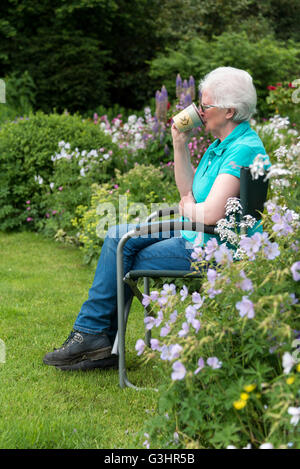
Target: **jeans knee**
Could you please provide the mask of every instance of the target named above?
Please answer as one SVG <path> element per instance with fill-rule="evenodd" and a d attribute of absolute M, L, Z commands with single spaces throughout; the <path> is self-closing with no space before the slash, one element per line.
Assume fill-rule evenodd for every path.
<path fill-rule="evenodd" d="M 121 225 L 114 225 L 109 228 L 106 235 L 107 238 L 118 239 L 118 240 L 132 228 L 130 227 L 135 225 L 123 224 L 119 224 Z"/>

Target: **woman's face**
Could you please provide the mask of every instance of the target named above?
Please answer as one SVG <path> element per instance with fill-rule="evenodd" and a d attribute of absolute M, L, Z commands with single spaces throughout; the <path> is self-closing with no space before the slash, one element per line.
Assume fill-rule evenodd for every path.
<path fill-rule="evenodd" d="M 218 137 L 222 133 L 222 129 L 227 125 L 229 120 L 228 109 L 218 108 L 215 104 L 208 90 L 203 90 L 202 96 L 201 103 L 204 108 L 203 111 L 200 105 L 199 112 L 205 126 L 205 129 L 210 132 L 214 135 Z M 209 105 L 216 106 L 214 107 L 206 108 L 204 107 Z"/>

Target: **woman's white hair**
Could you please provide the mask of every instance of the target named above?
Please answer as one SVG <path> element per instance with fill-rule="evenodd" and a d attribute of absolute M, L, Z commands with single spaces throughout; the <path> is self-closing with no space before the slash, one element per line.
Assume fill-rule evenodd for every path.
<path fill-rule="evenodd" d="M 236 122 L 249 121 L 256 111 L 257 97 L 252 78 L 249 73 L 243 70 L 231 67 L 219 67 L 208 74 L 200 81 L 199 88 L 200 92 L 207 91 L 211 97 L 214 105 L 223 108 L 235 108 L 235 113 L 233 119 Z"/>

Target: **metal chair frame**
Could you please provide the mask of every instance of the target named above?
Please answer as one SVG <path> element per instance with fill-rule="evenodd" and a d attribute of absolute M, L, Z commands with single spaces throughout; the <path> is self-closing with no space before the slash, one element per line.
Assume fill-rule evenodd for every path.
<path fill-rule="evenodd" d="M 142 226 L 138 225 L 133 229 L 126 233 L 120 240 L 117 249 L 117 287 L 118 321 L 118 331 L 113 348 L 112 353 L 119 355 L 119 384 L 121 388 L 130 387 L 137 389 L 141 389 L 131 383 L 128 378 L 126 370 L 125 347 L 126 325 L 134 295 L 142 304 L 143 295 L 137 287 L 138 278 L 144 277 L 144 293 L 149 295 L 149 284 L 150 278 L 186 278 L 192 275 L 192 278 L 201 278 L 202 274 L 198 272 L 173 270 L 148 270 L 130 271 L 124 276 L 123 250 L 126 243 L 131 237 L 174 231 L 184 230 L 208 233 L 206 234 L 218 235 L 217 226 L 202 225 L 202 223 L 171 220 L 165 221 L 161 220 L 157 223 L 153 224 L 153 220 L 167 216 L 172 216 L 179 213 L 178 206 L 155 211 L 145 220 L 147 224 Z M 251 176 L 249 168 L 242 167 L 240 173 L 240 200 L 242 207 L 242 216 L 248 214 L 260 221 L 264 206 L 267 197 L 268 183 L 263 177 L 253 180 Z M 124 291 L 125 283 L 129 285 L 133 293 L 131 299 L 125 304 L 125 299 Z M 151 331 L 147 331 L 145 337 L 146 344 L 150 346 Z M 145 316 L 151 314 L 151 306 L 144 307 Z"/>

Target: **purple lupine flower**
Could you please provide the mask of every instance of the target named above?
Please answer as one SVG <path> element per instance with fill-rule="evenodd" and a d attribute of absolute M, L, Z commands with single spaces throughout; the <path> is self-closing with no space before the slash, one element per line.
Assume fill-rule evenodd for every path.
<path fill-rule="evenodd" d="M 299 281 L 300 279 L 300 261 L 296 261 L 291 267 L 291 270 L 294 281 Z"/>
<path fill-rule="evenodd" d="M 248 296 L 243 296 L 242 299 L 243 300 L 236 303 L 236 307 L 239 311 L 239 315 L 242 317 L 246 316 L 250 319 L 254 318 L 255 315 L 254 306 L 251 300 L 249 300 Z"/>
<path fill-rule="evenodd" d="M 189 87 L 195 86 L 195 81 L 193 76 L 190 76 L 189 79 Z"/>
<path fill-rule="evenodd" d="M 218 369 L 222 367 L 222 362 L 217 359 L 219 358 L 215 357 L 209 357 L 207 360 L 207 365 L 211 367 L 213 369 Z"/>
<path fill-rule="evenodd" d="M 185 95 L 184 100 L 184 106 L 186 106 L 186 107 L 190 105 L 192 102 L 192 98 L 190 93 L 189 92 Z"/>
<path fill-rule="evenodd" d="M 138 339 L 136 343 L 135 348 L 138 353 L 137 354 L 138 356 L 142 354 L 146 346 L 145 342 L 143 341 L 145 340 L 139 339 Z"/>
<path fill-rule="evenodd" d="M 195 375 L 199 373 L 205 366 L 205 363 L 203 358 L 201 356 L 198 361 L 198 367 L 194 372 Z"/>
<path fill-rule="evenodd" d="M 173 365 L 172 367 L 173 369 L 172 375 L 171 376 L 173 381 L 178 380 L 180 380 L 184 378 L 186 374 L 186 369 L 183 364 L 179 361 L 176 361 Z"/>
<path fill-rule="evenodd" d="M 182 86 L 182 80 L 180 74 L 178 73 L 176 77 L 176 88 L 181 88 Z"/>

